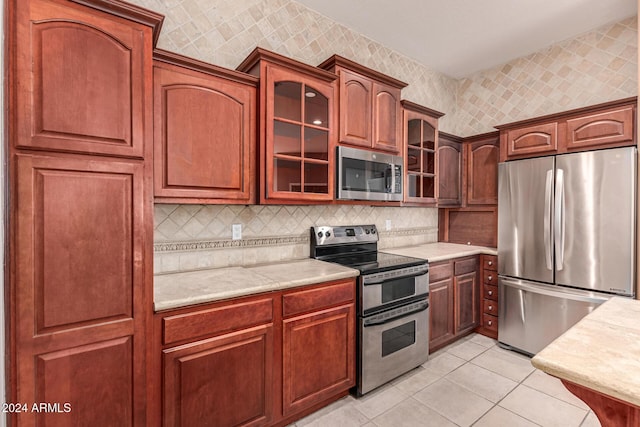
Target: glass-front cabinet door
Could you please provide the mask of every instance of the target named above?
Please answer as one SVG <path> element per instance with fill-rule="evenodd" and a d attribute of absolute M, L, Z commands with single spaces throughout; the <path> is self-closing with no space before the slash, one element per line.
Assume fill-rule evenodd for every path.
<path fill-rule="evenodd" d="M 437 159 L 437 149 L 438 119 L 422 112 L 414 111 L 414 109 L 423 109 L 433 113 L 441 114 L 413 104 L 408 105 L 407 101 L 403 101 L 405 128 L 405 201 L 426 204 L 435 204 L 437 195 Z"/>
<path fill-rule="evenodd" d="M 264 160 L 266 169 L 265 191 L 267 199 L 310 200 L 329 200 L 333 198 L 334 190 L 334 158 L 335 144 L 333 136 L 334 85 L 284 69 L 269 67 L 267 71 L 268 92 L 272 95 L 267 97 L 266 144 L 266 156 Z"/>

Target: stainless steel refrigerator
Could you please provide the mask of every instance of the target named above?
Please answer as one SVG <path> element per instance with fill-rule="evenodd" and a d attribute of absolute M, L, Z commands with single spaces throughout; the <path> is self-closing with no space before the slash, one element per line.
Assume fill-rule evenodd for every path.
<path fill-rule="evenodd" d="M 614 295 L 635 296 L 636 224 L 636 147 L 619 148 L 505 162 L 499 164 L 498 238 L 499 298 L 498 340 L 501 344 L 526 353 L 535 354 L 607 299 Z"/>

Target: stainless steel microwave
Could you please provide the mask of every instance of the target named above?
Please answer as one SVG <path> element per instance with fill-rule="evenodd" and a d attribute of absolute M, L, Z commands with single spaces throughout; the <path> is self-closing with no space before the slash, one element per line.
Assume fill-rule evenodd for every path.
<path fill-rule="evenodd" d="M 403 157 L 372 151 L 339 146 L 337 150 L 337 198 L 346 200 L 402 201 L 403 197 L 402 191 L 403 163 Z"/>

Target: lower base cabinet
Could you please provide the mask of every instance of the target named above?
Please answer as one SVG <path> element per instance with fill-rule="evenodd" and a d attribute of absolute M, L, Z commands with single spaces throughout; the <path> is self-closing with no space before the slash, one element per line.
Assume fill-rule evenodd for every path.
<path fill-rule="evenodd" d="M 261 426 L 286 425 L 346 394 L 355 383 L 355 279 L 334 282 L 157 313 L 155 321 L 155 337 L 162 345 L 156 365 L 162 372 L 158 396 L 162 402 L 158 423 L 164 426 Z"/>
<path fill-rule="evenodd" d="M 479 325 L 479 286 L 477 266 L 478 262 L 478 256 L 473 256 L 443 261 L 430 263 L 430 331 L 429 352 L 431 353 L 445 346 L 469 333 Z"/>

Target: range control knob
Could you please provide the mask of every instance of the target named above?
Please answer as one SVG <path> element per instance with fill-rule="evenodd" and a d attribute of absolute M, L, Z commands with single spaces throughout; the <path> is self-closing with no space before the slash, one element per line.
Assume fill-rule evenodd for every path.
<path fill-rule="evenodd" d="M 322 238 L 324 235 L 325 234 L 321 231 L 317 233 L 318 238 Z"/>
<path fill-rule="evenodd" d="M 365 229 L 365 233 L 368 234 L 370 234 L 370 230 L 369 229 Z"/>
<path fill-rule="evenodd" d="M 331 234 L 328 230 L 326 233 L 326 236 L 327 238 L 331 236 Z"/>
<path fill-rule="evenodd" d="M 376 234 L 376 229 L 372 229 L 371 232 L 372 234 Z"/>

